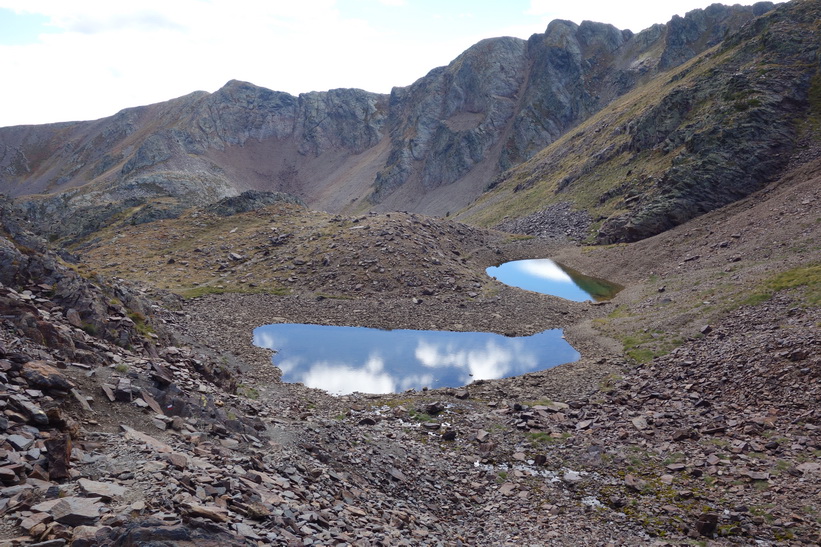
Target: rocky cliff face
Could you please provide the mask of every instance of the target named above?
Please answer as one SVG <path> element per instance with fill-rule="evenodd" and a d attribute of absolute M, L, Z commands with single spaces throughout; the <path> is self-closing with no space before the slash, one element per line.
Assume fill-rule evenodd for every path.
<path fill-rule="evenodd" d="M 472 207 L 473 220 L 491 225 L 499 224 L 506 215 L 548 217 L 556 204 L 569 203 L 592 214 L 600 223 L 595 241 L 606 243 L 633 241 L 654 235 L 711 210 L 745 197 L 775 179 L 800 151 L 799 140 L 811 141 L 819 102 L 819 41 L 816 28 L 821 12 L 819 1 L 789 3 L 764 15 L 725 39 L 717 49 L 711 50 L 676 69 L 663 74 L 619 101 L 619 106 L 604 108 L 525 164 L 511 170 L 495 181 L 494 193 Z M 716 6 L 687 20 L 670 23 L 682 29 L 681 36 L 696 36 L 704 25 L 700 18 Z M 678 59 L 688 51 L 677 39 L 677 47 L 664 50 Z"/>
<path fill-rule="evenodd" d="M 397 88 L 388 96 L 347 89 L 293 96 L 234 80 L 213 94 L 199 92 L 167 102 L 128 110 L 98 121 L 0 128 L 0 190 L 18 199 L 44 230 L 60 235 L 89 232 L 115 215 L 128 215 L 148 202 L 174 216 L 180 207 L 206 204 L 250 190 L 292 193 L 310 206 L 335 211 L 362 209 L 405 209 L 437 215 L 460 208 L 474 200 L 498 174 L 528 159 L 620 96 L 715 45 L 727 35 L 773 7 L 769 2 L 750 7 L 714 5 L 635 34 L 601 23 L 554 21 L 545 32 L 526 41 L 512 38 L 488 39 L 475 45 L 445 67 L 437 68 L 407 88 Z"/>
<path fill-rule="evenodd" d="M 679 65 L 720 42 L 726 34 L 773 7 L 769 2 L 749 7 L 716 5 L 675 18 L 667 25 L 656 25 L 636 35 L 609 25 L 586 21 L 579 25 L 568 21 L 554 20 L 543 34 L 536 34 L 526 41 L 509 38 L 486 40 L 469 49 L 446 67 L 436 69 L 409 87 L 393 90 L 390 106 L 391 152 L 385 167 L 378 172 L 370 200 L 379 209 L 413 209 L 438 215 L 460 208 L 472 201 L 496 175 L 526 160 L 620 96 L 662 72 Z M 404 184 L 416 189 L 415 197 L 411 192 L 395 192 Z"/>

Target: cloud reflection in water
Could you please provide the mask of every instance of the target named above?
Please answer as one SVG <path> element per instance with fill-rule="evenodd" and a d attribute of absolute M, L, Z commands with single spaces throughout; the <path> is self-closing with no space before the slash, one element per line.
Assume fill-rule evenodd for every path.
<path fill-rule="evenodd" d="M 549 259 L 530 259 L 509 262 L 487 268 L 486 273 L 504 284 L 539 293 L 552 295 L 574 301 L 585 301 L 593 299 L 600 299 L 598 294 L 592 293 L 584 287 L 595 281 L 597 288 L 605 281 L 575 273 L 571 275 L 572 271 Z M 613 285 L 615 292 L 617 286 Z"/>
<path fill-rule="evenodd" d="M 344 394 L 356 391 L 366 393 L 389 393 L 414 388 L 457 387 L 478 379 L 496 379 L 548 368 L 578 359 L 579 355 L 561 336 L 561 330 L 554 329 L 528 337 L 507 337 L 491 333 L 370 329 L 366 328 L 291 324 L 276 324 L 256 328 L 254 334 L 253 345 L 277 351 L 271 361 L 282 370 L 284 382 L 298 382 L 336 394 Z"/>
<path fill-rule="evenodd" d="M 564 283 L 573 283 L 571 276 L 566 273 L 557 263 L 549 259 L 531 259 L 527 260 L 516 261 L 512 266 L 520 269 L 522 272 L 542 279 L 556 281 Z"/>

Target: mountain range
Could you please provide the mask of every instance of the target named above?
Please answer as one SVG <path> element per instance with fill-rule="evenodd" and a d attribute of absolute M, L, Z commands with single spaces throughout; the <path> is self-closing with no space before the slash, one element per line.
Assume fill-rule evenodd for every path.
<path fill-rule="evenodd" d="M 88 234 L 116 217 L 139 222 L 178 215 L 186 206 L 205 205 L 252 189 L 301 202 L 314 209 L 345 213 L 399 210 L 459 218 L 485 226 L 537 214 L 558 205 L 589 212 L 591 236 L 601 242 L 629 241 L 649 236 L 753 192 L 785 169 L 804 132 L 800 122 L 819 106 L 819 1 L 796 0 L 778 6 L 766 1 L 750 6 L 713 5 L 635 34 L 603 23 L 556 21 L 530 39 L 492 38 L 475 44 L 447 66 L 436 68 L 410 86 L 394 88 L 389 96 L 348 88 L 292 95 L 233 80 L 214 93 L 197 92 L 162 103 L 126 109 L 113 116 L 94 121 L 0 128 L 0 191 L 15 199 L 42 231 L 56 238 Z"/>

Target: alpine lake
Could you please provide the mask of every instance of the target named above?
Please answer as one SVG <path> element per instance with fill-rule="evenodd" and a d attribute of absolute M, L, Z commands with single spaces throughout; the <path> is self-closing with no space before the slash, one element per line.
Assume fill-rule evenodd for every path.
<path fill-rule="evenodd" d="M 475 380 L 504 378 L 547 369 L 577 360 L 581 355 L 564 339 L 562 329 L 547 330 L 530 336 L 512 337 L 486 332 L 453 332 L 449 331 L 391 330 L 357 327 L 281 323 L 258 327 L 254 330 L 253 345 L 275 351 L 271 361 L 282 371 L 282 380 L 324 390 L 337 396 L 355 392 L 384 394 L 416 389 L 465 386 Z M 487 274 L 503 283 L 523 289 L 577 301 L 593 300 L 599 301 L 611 298 L 621 287 L 600 279 L 589 277 L 547 259 L 513 261 L 487 269 Z"/>

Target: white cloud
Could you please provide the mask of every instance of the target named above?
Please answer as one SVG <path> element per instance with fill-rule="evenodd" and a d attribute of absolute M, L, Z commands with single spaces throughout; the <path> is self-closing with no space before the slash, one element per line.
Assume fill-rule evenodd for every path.
<path fill-rule="evenodd" d="M 262 329 L 257 329 L 253 334 L 252 342 L 255 346 L 268 349 L 275 349 L 275 338 L 270 334 Z"/>
<path fill-rule="evenodd" d="M 373 47 L 386 37 L 362 20 L 342 18 L 331 0 L 263 3 L 183 0 L 172 2 L 151 1 L 136 9 L 124 3 L 65 2 L 36 4 L 38 12 L 49 16 L 58 33 L 42 35 L 40 43 L 23 46 L 0 46 L 0 72 L 14 75 L 15 84 L 4 89 L 4 101 L 27 108 L 3 112 L 0 125 L 98 118 L 110 115 L 123 108 L 167 100 L 198 90 L 215 91 L 229 80 L 240 79 L 277 90 L 293 93 L 342 87 L 368 87 L 377 79 L 366 74 L 365 66 L 379 67 L 373 74 L 394 73 L 398 81 L 400 69 L 392 65 L 381 48 Z M 382 83 L 377 91 L 390 90 Z"/>
<path fill-rule="evenodd" d="M 410 389 L 417 389 L 423 387 L 430 387 L 434 385 L 435 377 L 431 374 L 418 374 L 405 376 L 399 379 L 399 391 L 404 391 Z"/>
<path fill-rule="evenodd" d="M 493 341 L 488 340 L 483 347 L 472 347 L 468 349 L 457 348 L 451 344 L 435 344 L 420 340 L 415 351 L 416 358 L 425 366 L 430 368 L 453 367 L 464 369 L 470 376 L 465 378 L 466 383 L 470 379 L 497 379 L 510 375 L 514 369 L 521 371 L 534 370 L 538 361 L 532 353 L 523 351 L 522 344 L 512 340 L 508 341 L 507 347 L 502 347 Z"/>
<path fill-rule="evenodd" d="M 274 356 L 272 359 L 273 365 L 280 369 L 283 377 L 292 373 L 304 367 L 307 360 L 304 358 L 296 357 L 292 357 L 280 360 Z"/>
<path fill-rule="evenodd" d="M 391 393 L 395 391 L 395 380 L 388 374 L 370 371 L 365 369 L 354 369 L 349 367 L 324 363 L 319 363 L 314 365 L 303 375 L 301 380 L 297 380 L 312 388 L 322 389 L 332 394 L 341 395 L 355 392 L 370 393 Z"/>

